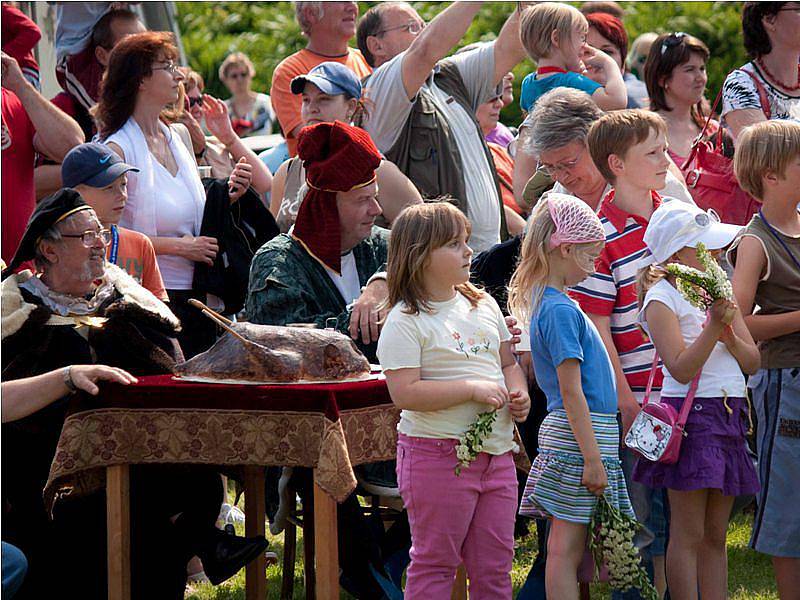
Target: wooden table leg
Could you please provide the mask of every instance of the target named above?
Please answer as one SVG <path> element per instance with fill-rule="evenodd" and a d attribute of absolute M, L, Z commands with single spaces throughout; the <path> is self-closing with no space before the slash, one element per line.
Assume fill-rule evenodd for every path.
<path fill-rule="evenodd" d="M 107 523 L 108 600 L 131 600 L 130 547 L 130 491 L 129 464 L 110 466 L 106 468 Z"/>
<path fill-rule="evenodd" d="M 337 513 L 337 503 L 330 495 L 317 485 L 315 476 L 314 491 L 314 515 L 315 563 L 316 585 L 317 600 L 339 600 L 339 571 L 338 548 Z"/>
<path fill-rule="evenodd" d="M 265 470 L 263 466 L 247 466 L 244 471 L 245 475 L 245 535 L 249 537 L 265 534 Z M 246 600 L 264 600 L 267 595 L 266 566 L 266 559 L 263 553 L 260 557 L 249 563 L 246 567 Z"/>
<path fill-rule="evenodd" d="M 467 577 L 466 570 L 463 564 L 458 567 L 451 595 L 451 600 L 467 600 Z"/>

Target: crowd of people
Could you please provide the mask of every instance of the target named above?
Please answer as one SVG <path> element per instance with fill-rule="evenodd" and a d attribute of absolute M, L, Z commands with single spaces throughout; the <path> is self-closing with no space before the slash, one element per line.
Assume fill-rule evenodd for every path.
<path fill-rule="evenodd" d="M 19 598 L 57 597 L 72 589 L 88 599 L 106 595 L 104 494 L 60 498 L 48 512 L 42 493 L 69 406 L 99 392 L 98 381 L 135 386 L 138 376 L 171 373 L 178 363 L 209 349 L 223 332 L 191 302 L 197 300 L 232 319 L 260 324 L 334 329 L 351 338 L 371 363 L 379 363 L 400 416 L 396 460 L 356 467 L 360 489 L 393 490 L 405 509 L 388 531 L 368 524 L 355 492 L 338 509 L 342 588 L 357 598 L 449 598 L 458 567 L 464 565 L 474 599 L 511 598 L 515 540 L 535 524 L 539 551 L 517 599 L 577 599 L 597 497 L 639 525 L 632 543 L 658 597 L 711 600 L 728 597 L 726 535 L 732 514 L 746 506 L 753 514 L 750 547 L 771 557 L 779 598 L 796 599 L 800 588 L 800 520 L 792 510 L 800 470 L 800 2 L 743 2 L 741 40 L 752 61 L 731 69 L 721 90 L 707 90 L 710 47 L 685 32 L 645 33 L 629 44 L 622 8 L 614 2 L 518 2 L 492 40 L 458 48 L 484 3 L 453 2 L 427 23 L 407 2 L 379 2 L 360 16 L 357 2 L 293 2 L 306 45 L 277 65 L 268 94 L 252 89 L 256 66 L 243 52 L 231 52 L 219 65 L 219 78 L 231 94 L 225 101 L 206 94 L 204 78 L 182 60 L 173 34 L 147 30 L 133 3 L 56 3 L 56 77 L 64 90 L 49 101 L 39 92 L 38 27 L 12 2 L 2 2 L 2 163 L 3 595 Z M 183 598 L 188 576 L 220 584 L 268 549 L 264 536 L 244 538 L 217 529 L 225 480 L 210 466 L 132 466 L 132 597 Z M 267 513 L 276 533 L 297 498 L 310 502 L 309 470 L 268 467 Z M 641 432 L 652 403 L 674 416 L 671 432 L 683 442 L 667 454 L 658 425 L 648 455 Z M 284 142 L 257 156 L 243 138 L 280 130 Z M 526 56 L 535 63 L 514 100 L 512 71 Z M 521 123 L 502 123 L 502 110 L 516 100 L 524 111 Z M 522 451 L 533 461 L 529 474 L 517 472 L 513 456 Z M 633 588 L 612 591 L 614 599 L 653 597 Z M 691 286 L 714 279 L 714 294 Z"/>

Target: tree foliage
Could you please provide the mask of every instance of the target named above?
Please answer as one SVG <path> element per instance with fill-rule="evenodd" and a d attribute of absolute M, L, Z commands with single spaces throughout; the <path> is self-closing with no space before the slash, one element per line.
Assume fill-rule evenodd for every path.
<path fill-rule="evenodd" d="M 208 93 L 224 98 L 229 95 L 217 74 L 219 65 L 229 52 L 240 51 L 248 55 L 255 65 L 256 73 L 253 86 L 255 90 L 268 92 L 273 70 L 281 60 L 304 46 L 305 40 L 294 17 L 294 8 L 291 2 L 177 2 L 178 18 L 183 43 L 190 66 L 203 75 Z M 711 102 L 729 71 L 747 61 L 741 42 L 741 2 L 621 2 L 626 11 L 625 23 L 631 41 L 643 32 L 654 31 L 658 33 L 681 31 L 694 35 L 706 43 L 710 50 L 708 95 Z M 508 16 L 517 6 L 512 2 L 488 2 L 482 9 L 463 39 L 461 45 L 494 39 Z M 429 20 L 442 11 L 449 2 L 411 2 L 423 18 Z M 515 89 L 517 98 L 522 78 L 533 70 L 534 64 L 526 59 L 515 68 Z M 515 102 L 503 111 L 503 122 L 516 125 L 522 120 L 519 105 Z M 359 2 L 362 13 L 376 2 Z"/>

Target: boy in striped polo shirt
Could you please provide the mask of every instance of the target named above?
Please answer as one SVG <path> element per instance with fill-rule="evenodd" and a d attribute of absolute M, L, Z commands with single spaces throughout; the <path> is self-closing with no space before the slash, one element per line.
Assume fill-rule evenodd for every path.
<path fill-rule="evenodd" d="M 664 188 L 669 162 L 666 152 L 666 125 L 661 117 L 649 111 L 639 110 L 622 110 L 606 114 L 593 124 L 588 135 L 588 145 L 594 164 L 613 188 L 602 201 L 598 214 L 605 230 L 606 243 L 596 263 L 596 272 L 573 289 L 571 295 L 595 324 L 603 340 L 614 368 L 618 398 L 624 432 L 628 429 L 640 408 L 654 356 L 654 348 L 637 323 L 639 307 L 635 283 L 639 260 L 648 253 L 643 237 L 651 215 L 662 201 L 655 190 Z M 629 480 L 635 457 L 629 449 L 623 449 L 621 456 L 629 493 L 639 522 L 644 525 L 648 521 L 653 491 Z M 642 551 L 653 541 L 653 533 L 644 527 L 636 537 L 637 547 Z M 663 376 L 659 367 L 655 378 L 651 398 L 657 401 Z M 642 553 L 646 563 L 651 562 L 648 551 Z"/>

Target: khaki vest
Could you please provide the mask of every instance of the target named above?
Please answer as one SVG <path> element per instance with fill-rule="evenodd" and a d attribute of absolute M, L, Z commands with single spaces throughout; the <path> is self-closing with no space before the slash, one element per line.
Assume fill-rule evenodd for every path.
<path fill-rule="evenodd" d="M 466 193 L 462 159 L 452 131 L 445 115 L 438 110 L 431 93 L 426 87 L 422 87 L 418 93 L 412 110 L 395 143 L 384 157 L 396 165 L 415 185 L 424 199 L 433 199 L 446 194 L 457 200 L 456 205 L 469 217 L 469 208 L 465 203 Z M 505 240 L 509 238 L 504 214 L 499 181 L 491 153 L 484 139 L 483 134 L 475 117 L 475 112 L 479 104 L 471 99 L 458 69 L 452 62 L 445 60 L 439 63 L 431 76 L 437 86 L 461 105 L 473 121 L 496 186 L 496 199 L 500 208 L 500 239 Z M 369 75 L 361 83 L 368 88 Z"/>

